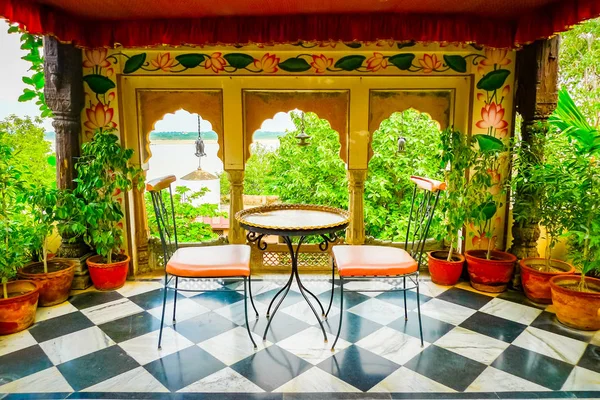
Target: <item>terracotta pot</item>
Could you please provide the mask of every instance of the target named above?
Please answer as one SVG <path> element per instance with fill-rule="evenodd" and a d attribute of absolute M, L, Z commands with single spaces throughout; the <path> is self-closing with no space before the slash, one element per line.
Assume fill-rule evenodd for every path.
<path fill-rule="evenodd" d="M 52 306 L 66 301 L 69 296 L 70 290 L 74 275 L 75 264 L 69 260 L 62 260 L 56 258 L 48 262 L 48 273 L 43 273 L 43 262 L 37 262 L 31 263 L 19 270 L 17 274 L 19 278 L 29 280 L 35 281 L 38 285 L 40 293 L 39 296 L 39 306 Z"/>
<path fill-rule="evenodd" d="M 437 284 L 449 286 L 456 284 L 461 276 L 465 259 L 461 254 L 453 253 L 452 261 L 447 261 L 448 251 L 433 251 L 428 253 L 428 266 L 432 281 Z"/>
<path fill-rule="evenodd" d="M 465 253 L 471 285 L 476 289 L 481 291 L 497 293 L 505 291 L 513 273 L 515 263 L 517 259 L 514 255 L 502 251 L 492 250 L 490 260 L 486 259 L 487 250 L 470 250 Z"/>
<path fill-rule="evenodd" d="M 521 269 L 521 279 L 524 291 L 527 297 L 531 300 L 537 303 L 546 304 L 552 303 L 552 296 L 549 282 L 552 277 L 562 275 L 570 275 L 575 272 L 575 268 L 571 265 L 563 261 L 552 259 L 550 261 L 550 265 L 555 268 L 563 270 L 560 272 L 550 272 L 541 271 L 533 267 L 535 265 L 545 265 L 547 259 L 543 258 L 527 258 L 519 261 Z"/>
<path fill-rule="evenodd" d="M 550 278 L 550 284 L 553 304 L 556 311 L 556 315 L 560 322 L 571 327 L 583 330 L 600 330 L 600 279 L 587 277 L 586 282 L 589 288 L 595 292 L 583 292 L 571 289 L 567 286 L 576 285 L 580 282 L 580 277 L 575 275 L 561 275 Z"/>
<path fill-rule="evenodd" d="M 7 288 L 10 297 L 6 299 L 3 296 L 2 290 L 0 287 L 0 335 L 12 334 L 24 330 L 34 323 L 37 307 L 39 295 L 39 289 L 35 281 L 18 280 L 9 282 L 8 281 Z M 21 293 L 10 298 L 11 293 Z"/>
<path fill-rule="evenodd" d="M 120 289 L 125 283 L 129 267 L 130 257 L 126 255 L 117 256 L 121 260 L 108 264 L 102 263 L 102 257 L 98 255 L 90 257 L 86 260 L 86 264 L 88 265 L 90 276 L 96 289 L 104 291 Z"/>

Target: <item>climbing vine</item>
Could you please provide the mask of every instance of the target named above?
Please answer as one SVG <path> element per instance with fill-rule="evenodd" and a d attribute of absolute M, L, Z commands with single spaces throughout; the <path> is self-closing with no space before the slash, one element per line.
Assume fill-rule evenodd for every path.
<path fill-rule="evenodd" d="M 28 71 L 28 75 L 22 77 L 23 82 L 28 86 L 24 89 L 23 93 L 18 99 L 19 102 L 35 101 L 39 108 L 42 118 L 52 117 L 52 113 L 46 104 L 43 90 L 44 86 L 44 59 L 41 53 L 41 49 L 43 45 L 43 41 L 41 37 L 27 33 L 21 33 L 20 42 L 21 40 L 21 49 L 27 51 L 27 54 L 21 58 L 31 64 L 31 66 Z M 15 25 L 9 27 L 8 33 L 16 33 L 20 32 L 19 27 Z"/>

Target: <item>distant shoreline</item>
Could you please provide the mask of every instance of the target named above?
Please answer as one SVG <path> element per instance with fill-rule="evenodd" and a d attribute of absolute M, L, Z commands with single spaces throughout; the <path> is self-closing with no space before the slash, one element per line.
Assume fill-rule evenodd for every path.
<path fill-rule="evenodd" d="M 192 145 L 196 142 L 193 140 L 184 140 L 162 139 L 156 140 L 151 140 L 149 145 L 167 145 L 186 144 L 190 144 Z M 263 143 L 279 144 L 279 139 L 275 138 L 273 139 L 256 139 L 252 142 L 254 143 L 258 142 Z M 203 140 L 207 144 L 218 144 L 217 140 Z"/>

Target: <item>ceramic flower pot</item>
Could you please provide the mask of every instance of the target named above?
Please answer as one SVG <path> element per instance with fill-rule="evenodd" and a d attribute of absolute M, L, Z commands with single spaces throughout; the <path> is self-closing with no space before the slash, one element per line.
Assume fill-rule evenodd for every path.
<path fill-rule="evenodd" d="M 465 258 L 466 258 L 471 285 L 476 289 L 481 291 L 497 293 L 505 291 L 514 271 L 514 266 L 517 259 L 514 255 L 502 251 L 492 250 L 490 260 L 486 258 L 487 250 L 470 250 L 465 252 Z"/>
<path fill-rule="evenodd" d="M 20 269 L 17 274 L 19 278 L 36 282 L 39 288 L 39 301 L 38 305 L 42 307 L 55 305 L 66 301 L 69 296 L 71 286 L 74 276 L 75 264 L 70 261 L 55 258 L 48 262 L 48 272 L 44 274 L 43 262 L 37 262 L 31 263 Z"/>
<path fill-rule="evenodd" d="M 465 259 L 461 254 L 454 253 L 452 257 L 452 261 L 447 261 L 448 251 L 433 251 L 428 253 L 428 266 L 432 281 L 436 284 L 450 286 L 456 284 L 461 276 Z"/>
<path fill-rule="evenodd" d="M 0 335 L 5 335 L 15 333 L 26 329 L 34 323 L 37 307 L 39 295 L 39 289 L 35 281 L 18 280 L 7 283 L 8 298 L 4 298 L 0 291 Z"/>
<path fill-rule="evenodd" d="M 544 304 L 548 304 L 552 303 L 552 298 L 550 286 L 550 279 L 555 276 L 564 275 L 570 275 L 575 273 L 575 268 L 571 265 L 565 262 L 559 260 L 551 259 L 550 262 L 551 271 L 540 270 L 546 265 L 546 258 L 527 258 L 520 261 L 522 286 L 527 297 L 534 302 Z"/>
<path fill-rule="evenodd" d="M 586 330 L 600 330 L 600 279 L 587 277 L 586 281 L 589 291 L 583 292 L 576 289 L 580 281 L 580 277 L 576 275 L 559 275 L 550 279 L 550 284 L 553 304 L 556 311 L 556 315 L 560 322 L 566 325 L 577 329 Z"/>
<path fill-rule="evenodd" d="M 126 255 L 117 256 L 118 260 L 110 264 L 102 263 L 102 257 L 98 255 L 86 259 L 86 264 L 87 263 L 91 279 L 96 289 L 103 291 L 114 290 L 121 288 L 125 283 L 129 267 L 130 257 Z"/>

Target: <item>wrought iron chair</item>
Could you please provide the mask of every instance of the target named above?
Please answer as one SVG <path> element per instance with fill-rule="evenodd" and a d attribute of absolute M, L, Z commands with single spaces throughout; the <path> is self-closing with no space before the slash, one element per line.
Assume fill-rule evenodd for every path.
<path fill-rule="evenodd" d="M 174 291 L 173 312 L 173 322 L 175 323 L 178 291 L 195 292 L 208 292 L 222 290 L 190 289 L 178 288 L 179 278 L 198 279 L 209 279 L 242 278 L 244 282 L 244 311 L 247 331 L 254 348 L 258 349 L 249 329 L 247 303 L 247 283 L 251 302 L 257 319 L 259 315 L 252 298 L 250 268 L 250 247 L 246 245 L 225 245 L 179 248 L 171 184 L 176 180 L 176 176 L 171 175 L 148 181 L 145 188 L 151 195 L 164 255 L 165 264 L 164 293 L 158 346 L 160 350 L 161 345 L 167 297 L 167 293 L 169 289 Z M 162 192 L 168 188 L 169 203 L 167 206 Z M 170 206 L 170 212 L 166 209 Z M 174 285 L 171 284 L 174 279 Z"/>
<path fill-rule="evenodd" d="M 337 245 L 332 248 L 334 262 L 337 267 L 340 280 L 340 308 L 342 312 L 340 316 L 338 332 L 332 347 L 333 352 L 342 328 L 344 291 L 344 280 L 348 279 L 399 278 L 403 278 L 403 288 L 387 290 L 352 290 L 363 292 L 402 291 L 404 295 L 405 320 L 409 320 L 406 301 L 406 291 L 416 288 L 417 298 L 417 306 L 421 343 L 423 347 L 423 337 L 419 299 L 419 270 L 426 239 L 441 191 L 447 187 L 445 183 L 426 178 L 411 176 L 411 180 L 415 185 L 413 191 L 412 201 L 405 241 L 405 249 L 387 246 L 367 245 Z M 408 277 L 414 286 L 407 287 L 406 282 Z M 327 313 L 329 312 L 333 298 L 333 291 Z M 335 276 L 335 268 L 332 272 L 332 283 Z M 411 239 L 411 226 L 415 226 Z"/>

